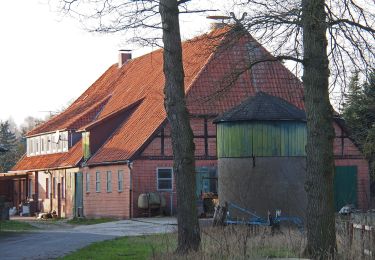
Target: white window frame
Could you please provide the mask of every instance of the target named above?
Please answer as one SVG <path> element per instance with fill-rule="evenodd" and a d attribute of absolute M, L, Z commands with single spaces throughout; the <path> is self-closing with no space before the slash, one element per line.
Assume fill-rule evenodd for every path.
<path fill-rule="evenodd" d="M 97 193 L 101 192 L 101 184 L 100 173 L 101 172 L 97 171 L 95 176 L 96 176 L 95 182 L 96 186 L 95 184 L 95 189 Z"/>
<path fill-rule="evenodd" d="M 117 174 L 118 182 L 118 192 L 122 192 L 123 191 L 123 187 L 124 171 L 122 170 L 118 170 Z"/>
<path fill-rule="evenodd" d="M 173 191 L 173 168 L 171 167 L 159 167 L 156 169 L 156 173 L 157 189 L 159 191 Z M 171 188 L 169 189 L 160 189 L 159 186 L 159 181 L 161 180 L 170 180 L 171 182 Z M 169 178 L 159 178 L 159 170 L 170 170 L 171 172 L 171 177 Z"/>
<path fill-rule="evenodd" d="M 62 141 L 61 139 L 62 145 L 62 150 L 63 152 L 67 152 L 68 150 L 68 132 L 64 132 L 61 134 L 62 138 L 61 136 Z"/>
<path fill-rule="evenodd" d="M 37 155 L 41 154 L 41 147 L 40 136 L 39 136 L 35 137 L 36 142 L 35 140 L 36 151 L 35 154 Z"/>
<path fill-rule="evenodd" d="M 90 173 L 88 172 L 86 172 L 86 193 L 89 193 L 90 191 Z"/>
<path fill-rule="evenodd" d="M 51 135 L 51 153 L 57 153 L 57 145 L 54 139 L 52 133 Z"/>
<path fill-rule="evenodd" d="M 41 136 L 40 139 L 40 152 L 41 154 L 45 154 L 46 153 L 45 148 L 45 136 Z"/>
<path fill-rule="evenodd" d="M 52 135 L 50 134 L 49 133 L 46 137 L 47 146 L 46 149 L 46 153 L 48 154 L 52 153 Z"/>
<path fill-rule="evenodd" d="M 35 155 L 35 138 L 30 138 L 30 143 L 31 145 L 30 150 L 31 148 L 30 152 L 30 155 Z"/>
<path fill-rule="evenodd" d="M 30 154 L 30 138 L 27 138 L 26 140 L 26 144 L 27 156 L 31 155 Z"/>
<path fill-rule="evenodd" d="M 106 191 L 109 192 L 107 193 L 112 192 L 112 171 L 107 171 L 106 174 Z"/>

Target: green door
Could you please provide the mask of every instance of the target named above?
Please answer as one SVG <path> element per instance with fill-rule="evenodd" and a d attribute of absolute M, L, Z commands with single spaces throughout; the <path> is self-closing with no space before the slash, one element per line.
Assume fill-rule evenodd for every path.
<path fill-rule="evenodd" d="M 83 217 L 83 174 L 80 172 L 79 172 L 75 174 L 75 203 L 74 207 L 75 209 L 74 213 L 75 217 Z"/>
<path fill-rule="evenodd" d="M 357 206 L 357 166 L 335 166 L 334 189 L 334 194 L 335 208 L 337 212 L 344 206 L 348 204 L 352 204 Z"/>

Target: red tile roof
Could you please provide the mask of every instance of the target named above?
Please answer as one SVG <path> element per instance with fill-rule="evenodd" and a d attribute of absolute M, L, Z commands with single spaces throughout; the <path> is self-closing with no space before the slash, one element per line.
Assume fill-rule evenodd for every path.
<path fill-rule="evenodd" d="M 27 157 L 25 154 L 12 169 L 11 171 L 30 171 L 41 170 L 54 169 L 65 168 L 78 167 L 79 162 L 81 161 L 82 155 L 82 141 L 78 141 L 73 147 L 69 149 L 69 152 L 51 154 L 34 156 Z"/>
<path fill-rule="evenodd" d="M 255 65 L 251 70 L 240 73 L 251 62 L 260 57 L 271 57 L 269 53 L 262 47 L 248 34 L 238 34 L 238 31 L 227 28 L 203 35 L 183 43 L 183 58 L 185 77 L 185 88 L 189 112 L 194 115 L 211 115 L 215 116 L 237 105 L 248 97 L 253 96 L 259 91 L 278 96 L 303 109 L 303 90 L 301 82 L 279 62 L 266 62 Z M 163 102 L 164 98 L 163 50 L 160 49 L 130 61 L 120 68 L 116 64 L 111 67 L 65 111 L 30 132 L 29 136 L 45 132 L 66 129 L 77 129 L 106 119 L 137 102 L 141 102 L 127 119 L 114 132 L 97 152 L 88 161 L 89 165 L 132 159 L 157 130 L 166 119 Z M 38 158 L 28 157 L 28 162 Z M 46 158 L 55 155 L 45 155 Z"/>

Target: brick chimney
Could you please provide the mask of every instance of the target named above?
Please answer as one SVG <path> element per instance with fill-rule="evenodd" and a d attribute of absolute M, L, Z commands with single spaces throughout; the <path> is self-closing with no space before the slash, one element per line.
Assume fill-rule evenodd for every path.
<path fill-rule="evenodd" d="M 132 57 L 131 50 L 119 50 L 119 56 L 118 67 L 120 68 L 126 63 L 130 60 L 132 59 Z"/>

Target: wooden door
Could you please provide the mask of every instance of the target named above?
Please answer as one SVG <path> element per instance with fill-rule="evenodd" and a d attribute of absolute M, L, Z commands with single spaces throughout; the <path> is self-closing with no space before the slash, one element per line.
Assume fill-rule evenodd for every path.
<path fill-rule="evenodd" d="M 334 189 L 334 196 L 335 208 L 338 212 L 342 207 L 346 205 L 351 204 L 357 207 L 357 166 L 335 166 Z"/>

